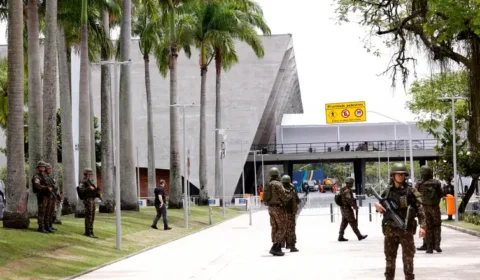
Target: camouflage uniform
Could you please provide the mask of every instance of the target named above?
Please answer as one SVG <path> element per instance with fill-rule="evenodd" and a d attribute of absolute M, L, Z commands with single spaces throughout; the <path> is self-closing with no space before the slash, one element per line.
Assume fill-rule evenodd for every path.
<path fill-rule="evenodd" d="M 417 227 L 417 223 L 412 214 L 406 231 L 395 226 L 393 220 L 387 219 L 385 215 L 382 221 L 382 225 L 384 236 L 384 251 L 386 262 L 386 267 L 385 274 L 386 280 L 394 280 L 395 274 L 397 251 L 400 244 L 402 247 L 404 272 L 406 280 L 410 280 L 414 279 L 414 263 L 413 261 L 415 253 L 414 235 Z M 381 196 L 398 206 L 396 213 L 402 220 L 406 220 L 406 218 L 409 207 L 415 211 L 409 213 L 416 212 L 421 228 L 425 229 L 425 214 L 422 203 L 421 194 L 414 188 L 408 186 L 404 181 L 400 187 L 395 187 L 392 179 L 387 189 L 383 192 Z M 402 173 L 408 175 L 405 165 L 402 163 L 396 163 L 391 170 L 391 175 L 398 173 Z"/>
<path fill-rule="evenodd" d="M 279 180 L 280 173 L 277 168 L 273 167 L 270 171 L 271 180 L 268 184 L 268 186 L 271 190 L 272 195 L 270 200 L 268 202 L 268 208 L 272 229 L 273 245 L 270 251 L 271 254 L 277 256 L 283 256 L 284 254 L 281 250 L 281 246 L 285 239 L 286 227 L 286 215 L 284 207 L 287 200 L 287 194 L 286 194 L 282 184 Z"/>
<path fill-rule="evenodd" d="M 85 211 L 85 231 L 84 235 L 94 238 L 98 238 L 93 234 L 93 224 L 94 222 L 96 209 L 95 198 L 99 197 L 101 200 L 101 195 L 98 188 L 88 179 L 87 175 L 93 173 L 90 168 L 85 168 L 84 173 L 85 176 L 80 183 L 79 189 L 84 193 L 85 197 L 84 201 Z M 95 188 L 92 190 L 89 188 L 91 187 Z"/>
<path fill-rule="evenodd" d="M 286 218 L 286 233 L 285 240 L 286 248 L 291 250 L 291 252 L 298 252 L 299 250 L 295 247 L 296 243 L 296 234 L 295 230 L 296 224 L 296 214 L 298 210 L 298 206 L 300 202 L 300 200 L 295 190 L 295 187 L 291 183 L 291 179 L 289 175 L 284 175 L 281 179 L 284 188 L 287 195 L 287 201 L 285 206 Z"/>
<path fill-rule="evenodd" d="M 425 250 L 429 253 L 433 253 L 433 248 L 438 252 L 442 252 L 440 247 L 441 237 L 441 213 L 439 204 L 443 194 L 440 181 L 433 179 L 433 172 L 428 166 L 421 166 L 421 174 L 423 181 L 418 185 L 418 190 L 422 195 L 423 202 L 426 219 L 426 236 L 424 239 L 424 244 L 417 250 Z"/>
<path fill-rule="evenodd" d="M 48 226 L 48 222 L 46 225 L 47 218 L 48 204 L 49 200 L 48 199 L 50 192 L 49 186 L 48 186 L 44 176 L 43 172 L 39 170 L 38 173 L 33 176 L 32 181 L 32 185 L 34 189 L 34 193 L 36 193 L 38 206 L 37 219 L 38 217 L 38 231 L 42 233 L 52 233 Z M 37 164 L 37 168 L 46 167 L 46 163 L 40 160 Z"/>
<path fill-rule="evenodd" d="M 56 197 L 54 193 L 55 186 L 53 181 L 51 177 L 50 176 L 49 169 L 51 173 L 51 165 L 47 162 L 46 165 L 47 174 L 44 174 L 45 180 L 47 184 L 52 190 L 48 195 L 47 200 L 45 219 L 45 225 L 46 229 L 53 231 L 57 229 L 53 228 L 52 221 L 55 217 L 55 209 Z"/>
<path fill-rule="evenodd" d="M 339 235 L 338 241 L 348 241 L 344 237 L 345 229 L 349 224 L 359 240 L 366 239 L 367 235 L 363 236 L 360 232 L 358 228 L 358 222 L 354 214 L 352 207 L 357 210 L 358 206 L 354 203 L 353 194 L 351 188 L 354 182 L 354 179 L 349 177 L 345 181 L 348 186 L 341 188 L 340 192 L 342 199 L 342 205 L 340 208 L 342 216 L 342 221 L 340 226 Z"/>

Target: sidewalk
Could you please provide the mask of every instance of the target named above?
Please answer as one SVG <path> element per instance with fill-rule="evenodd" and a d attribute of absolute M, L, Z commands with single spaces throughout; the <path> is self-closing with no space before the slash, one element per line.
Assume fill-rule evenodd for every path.
<path fill-rule="evenodd" d="M 271 246 L 269 218 L 266 210 L 253 214 L 253 225 L 249 227 L 249 215 L 243 215 L 214 227 L 89 273 L 76 279 L 203 279 L 227 280 L 242 279 L 339 279 L 384 279 L 383 275 L 385 264 L 383 252 L 383 237 L 380 226 L 380 216 L 373 216 L 372 222 L 368 222 L 368 216 L 363 210 L 360 216 L 360 229 L 363 234 L 368 234 L 368 239 L 358 242 L 351 229 L 347 229 L 346 237 L 351 241 L 341 243 L 337 241 L 339 222 L 331 223 L 329 216 L 300 215 L 297 222 L 298 253 L 286 253 L 284 257 L 273 257 L 268 252 Z M 451 280 L 480 279 L 478 272 L 480 268 L 480 240 L 476 237 L 442 227 L 442 243 L 443 253 L 428 255 L 423 252 L 417 252 L 415 259 L 415 269 L 416 279 L 429 280 L 447 279 Z M 396 279 L 404 279 L 401 250 L 398 251 Z M 417 235 L 415 239 L 418 246 L 421 242 Z"/>

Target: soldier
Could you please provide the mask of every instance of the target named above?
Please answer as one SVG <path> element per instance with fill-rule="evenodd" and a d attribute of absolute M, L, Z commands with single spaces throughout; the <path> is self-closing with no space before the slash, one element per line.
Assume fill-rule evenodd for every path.
<path fill-rule="evenodd" d="M 288 198 L 285 206 L 286 218 L 287 222 L 286 229 L 286 239 L 285 237 L 286 245 L 286 249 L 290 249 L 290 252 L 298 252 L 299 250 L 295 247 L 296 243 L 296 235 L 295 231 L 296 223 L 296 214 L 298 210 L 298 206 L 300 202 L 300 200 L 296 192 L 293 184 L 291 184 L 291 179 L 289 175 L 284 175 L 281 179 L 284 188 Z"/>
<path fill-rule="evenodd" d="M 38 232 L 45 233 L 53 233 L 47 226 L 46 222 L 48 202 L 48 197 L 52 190 L 47 184 L 44 175 L 46 164 L 44 161 L 40 160 L 37 164 L 37 168 L 38 172 L 34 175 L 32 179 L 33 191 L 37 196 L 38 208 L 37 219 L 38 217 Z"/>
<path fill-rule="evenodd" d="M 421 195 L 414 187 L 409 187 L 405 181 L 405 177 L 408 173 L 406 166 L 402 163 L 396 163 L 392 168 L 390 173 L 391 177 L 390 183 L 386 190 L 380 196 L 397 206 L 395 212 L 401 220 L 408 221 L 406 230 L 398 228 L 390 215 L 383 215 L 382 226 L 384 237 L 384 250 L 386 261 L 386 267 L 385 274 L 386 280 L 393 280 L 395 276 L 396 260 L 398 247 L 401 243 L 402 248 L 405 279 L 410 280 L 414 279 L 414 267 L 413 260 L 415 252 L 414 235 L 416 231 L 417 225 L 415 218 L 417 215 L 420 225 L 419 238 L 425 237 L 425 215 L 422 203 Z M 383 213 L 386 211 L 381 204 L 377 203 L 376 208 L 378 212 Z"/>
<path fill-rule="evenodd" d="M 45 180 L 47 184 L 52 190 L 48 195 L 48 200 L 46 208 L 45 227 L 51 231 L 56 231 L 57 229 L 53 227 L 53 222 L 55 218 L 55 207 L 56 201 L 57 199 L 55 194 L 56 190 L 55 182 L 52 176 L 51 177 L 52 168 L 50 164 L 46 163 L 45 165 L 46 169 L 46 173 L 44 174 Z"/>
<path fill-rule="evenodd" d="M 286 215 L 284 207 L 287 200 L 287 196 L 284 188 L 280 180 L 280 174 L 279 170 L 275 167 L 270 169 L 270 173 L 271 179 L 267 186 L 264 196 L 264 202 L 268 205 L 268 209 L 270 217 L 270 221 L 272 228 L 272 242 L 274 243 L 269 253 L 276 256 L 283 256 L 284 254 L 281 249 L 282 244 L 285 240 L 286 228 Z"/>
<path fill-rule="evenodd" d="M 85 212 L 85 231 L 84 235 L 93 238 L 98 238 L 94 234 L 93 230 L 93 226 L 95 215 L 96 208 L 95 201 L 97 197 L 102 201 L 102 196 L 98 189 L 90 180 L 93 172 L 91 168 L 84 168 L 84 177 L 80 183 L 79 189 L 82 194 L 84 198 Z"/>
<path fill-rule="evenodd" d="M 416 249 L 421 250 L 426 250 L 426 253 L 433 253 L 433 248 L 438 252 L 442 252 L 440 247 L 441 237 L 441 215 L 439 203 L 443 195 L 441 184 L 438 180 L 433 179 L 433 174 L 432 169 L 427 166 L 422 166 L 420 172 L 421 173 L 422 181 L 419 185 L 418 191 L 422 194 L 422 197 L 426 219 L 426 236 L 424 239 L 424 244 L 420 247 Z"/>
<path fill-rule="evenodd" d="M 353 209 L 358 210 L 358 206 L 354 202 L 353 194 L 351 189 L 352 189 L 354 183 L 354 179 L 350 177 L 345 179 L 346 186 L 340 190 L 340 194 L 342 198 L 342 206 L 340 207 L 342 215 L 342 220 L 339 233 L 338 241 L 342 242 L 349 240 L 344 238 L 345 229 L 349 224 L 356 235 L 359 241 L 365 239 L 369 235 L 362 235 L 358 228 L 358 216 L 356 220 L 354 214 Z"/>

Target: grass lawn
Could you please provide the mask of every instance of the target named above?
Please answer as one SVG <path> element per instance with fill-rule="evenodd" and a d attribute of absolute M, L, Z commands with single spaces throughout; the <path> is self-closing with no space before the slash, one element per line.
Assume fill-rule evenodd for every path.
<path fill-rule="evenodd" d="M 476 225 L 471 223 L 467 223 L 460 221 L 459 221 L 458 225 L 454 223 L 456 222 L 454 221 L 449 221 L 445 220 L 441 222 L 459 227 L 476 231 L 480 232 L 480 225 Z"/>
<path fill-rule="evenodd" d="M 140 212 L 128 211 L 122 212 L 122 250 L 116 250 L 115 233 L 115 214 L 99 214 L 97 211 L 94 226 L 94 232 L 100 238 L 94 239 L 83 236 L 84 230 L 84 219 L 75 219 L 72 215 L 62 216 L 62 225 L 54 225 L 58 230 L 53 234 L 44 234 L 36 232 L 37 228 L 37 219 L 31 219 L 29 229 L 21 230 L 6 229 L 0 226 L 0 279 L 57 279 L 72 275 L 136 252 L 148 247 L 165 243 L 179 238 L 209 226 L 208 207 L 192 207 L 189 219 L 189 230 L 184 229 L 183 210 L 168 210 L 169 225 L 174 229 L 164 232 L 161 220 L 158 225 L 160 230 L 152 230 L 150 226 L 155 215 L 155 207 L 141 208 Z M 222 217 L 222 208 L 214 206 L 212 220 L 214 224 L 231 218 L 243 213 L 239 210 L 227 209 L 226 217 Z"/>

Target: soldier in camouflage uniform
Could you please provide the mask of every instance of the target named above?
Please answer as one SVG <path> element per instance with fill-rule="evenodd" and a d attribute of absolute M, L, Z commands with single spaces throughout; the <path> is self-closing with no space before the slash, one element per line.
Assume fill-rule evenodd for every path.
<path fill-rule="evenodd" d="M 432 169 L 427 166 L 422 166 L 420 171 L 422 180 L 418 187 L 418 191 L 422 194 L 422 198 L 426 219 L 426 236 L 423 245 L 416 249 L 421 250 L 426 250 L 426 253 L 433 253 L 433 248 L 438 252 L 442 252 L 440 247 L 441 237 L 441 215 L 439 203 L 443 195 L 443 191 L 441 187 L 441 183 L 437 180 L 433 179 L 433 174 Z"/>
<path fill-rule="evenodd" d="M 291 183 L 291 179 L 289 175 L 284 175 L 281 179 L 284 188 L 287 195 L 287 201 L 285 207 L 287 225 L 286 226 L 286 238 L 285 236 L 286 249 L 290 249 L 290 252 L 298 252 L 299 250 L 295 247 L 296 243 L 296 234 L 295 230 L 296 226 L 296 214 L 298 210 L 298 206 L 300 202 L 298 195 L 295 190 L 295 187 Z"/>
<path fill-rule="evenodd" d="M 53 179 L 51 175 L 52 169 L 51 165 L 48 163 L 46 163 L 46 173 L 44 174 L 45 180 L 47 184 L 52 190 L 48 196 L 48 200 L 46 208 L 45 225 L 46 229 L 48 229 L 53 232 L 53 231 L 58 230 L 57 229 L 53 227 L 53 221 L 55 218 L 55 214 L 56 194 L 55 196 L 56 187 Z"/>
<path fill-rule="evenodd" d="M 52 233 L 45 223 L 48 203 L 48 197 L 52 190 L 48 185 L 45 179 L 44 175 L 46 164 L 44 161 L 40 160 L 37 164 L 37 168 L 38 172 L 33 176 L 32 180 L 33 192 L 37 195 L 38 210 L 37 214 L 38 222 L 38 231 L 42 233 Z"/>
<path fill-rule="evenodd" d="M 423 207 L 421 195 L 415 188 L 411 187 L 405 182 L 405 178 L 408 174 L 406 166 L 402 163 L 396 163 L 391 170 L 391 180 L 389 185 L 385 191 L 381 194 L 382 198 L 386 199 L 397 206 L 395 212 L 399 217 L 403 221 L 407 220 L 408 222 L 406 230 L 401 229 L 396 226 L 393 220 L 384 216 L 382 222 L 382 227 L 384 235 L 384 252 L 386 260 L 386 267 L 385 274 L 386 280 L 393 280 L 395 276 L 396 261 L 398 246 L 402 246 L 404 272 L 406 280 L 414 280 L 414 263 L 413 261 L 415 253 L 414 235 L 416 231 L 417 225 L 415 217 L 418 217 L 420 228 L 419 237 L 424 238 L 426 226 L 425 219 L 425 213 Z M 381 204 L 377 203 L 376 208 L 378 212 L 382 213 L 386 211 Z"/>
<path fill-rule="evenodd" d="M 84 193 L 85 217 L 85 231 L 84 235 L 93 238 L 98 238 L 94 234 L 93 230 L 93 226 L 95 215 L 96 208 L 95 201 L 97 197 L 102 201 L 102 196 L 98 189 L 90 180 L 93 172 L 91 168 L 84 168 L 84 177 L 80 183 L 79 190 Z"/>
<path fill-rule="evenodd" d="M 340 207 L 342 215 L 342 221 L 340 227 L 339 236 L 338 241 L 347 241 L 349 240 L 344 238 L 345 229 L 349 224 L 354 232 L 357 236 L 358 240 L 363 240 L 369 235 L 362 235 L 358 228 L 358 222 L 354 214 L 353 209 L 358 210 L 358 206 L 354 202 L 353 196 L 352 189 L 354 182 L 353 178 L 350 177 L 345 179 L 346 186 L 341 189 L 340 192 L 342 199 L 342 206 Z"/>
<path fill-rule="evenodd" d="M 268 209 L 270 217 L 270 221 L 272 226 L 273 245 L 269 253 L 275 256 L 283 256 L 284 254 L 281 249 L 282 244 L 285 240 L 286 228 L 286 215 L 284 207 L 285 207 L 287 200 L 287 195 L 283 186 L 280 180 L 280 174 L 279 170 L 275 166 L 270 169 L 270 173 L 271 179 L 267 187 L 271 189 L 271 197 L 268 203 Z"/>

